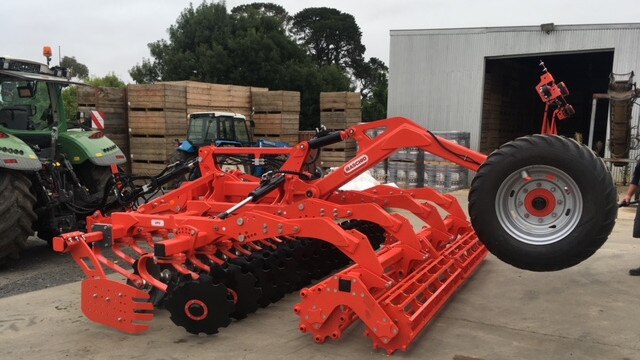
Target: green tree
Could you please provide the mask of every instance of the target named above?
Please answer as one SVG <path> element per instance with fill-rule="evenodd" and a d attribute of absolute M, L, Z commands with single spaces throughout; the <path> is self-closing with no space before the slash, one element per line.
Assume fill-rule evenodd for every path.
<path fill-rule="evenodd" d="M 320 7 L 316 8 L 306 8 L 296 14 L 293 18 L 291 31 L 300 44 L 304 46 L 317 64 L 322 65 L 336 64 L 343 69 L 354 71 L 357 66 L 363 62 L 363 55 L 366 47 L 361 43 L 362 33 L 353 16 L 333 8 Z"/>
<path fill-rule="evenodd" d="M 282 21 L 283 11 L 276 6 L 267 6 L 263 3 L 238 9 L 233 13 L 228 13 L 224 3 L 203 3 L 194 8 L 192 4 L 182 12 L 175 24 L 170 27 L 168 40 L 161 40 L 148 44 L 152 59 L 146 60 L 130 69 L 130 75 L 137 82 L 191 80 L 215 83 L 267 87 L 273 90 L 296 90 L 302 92 L 301 129 L 315 128 L 319 124 L 318 95 L 320 91 L 347 91 L 350 87 L 350 79 L 337 67 L 315 64 L 305 50 L 286 34 Z"/>
<path fill-rule="evenodd" d="M 240 5 L 235 7 L 231 10 L 231 14 L 238 16 L 254 16 L 256 15 L 270 17 L 277 19 L 284 28 L 287 27 L 291 19 L 287 11 L 282 6 L 272 3 L 255 2 L 255 3 Z"/>
<path fill-rule="evenodd" d="M 60 66 L 69 69 L 72 77 L 76 77 L 80 79 L 86 79 L 89 75 L 89 71 L 87 66 L 83 64 L 78 62 L 76 58 L 72 56 L 73 57 L 64 56 L 60 62 Z"/>
<path fill-rule="evenodd" d="M 91 77 L 85 81 L 89 85 L 101 87 L 106 87 L 123 88 L 127 85 L 113 72 L 111 72 L 106 75 L 102 77 Z"/>
<path fill-rule="evenodd" d="M 363 121 L 373 121 L 386 118 L 387 116 L 388 81 L 385 76 L 381 81 L 376 84 L 368 96 L 362 100 L 362 113 Z"/>
<path fill-rule="evenodd" d="M 135 82 L 139 84 L 143 84 L 154 83 L 160 81 L 161 79 L 158 67 L 149 59 L 143 59 L 141 64 L 140 62 L 132 68 L 129 72 L 130 76 Z"/>
<path fill-rule="evenodd" d="M 381 119 L 386 117 L 387 109 L 388 77 L 388 68 L 379 58 L 371 57 L 369 61 L 358 66 L 355 73 L 356 77 L 359 82 L 360 91 L 362 96 L 362 112 L 364 121 L 371 121 Z"/>

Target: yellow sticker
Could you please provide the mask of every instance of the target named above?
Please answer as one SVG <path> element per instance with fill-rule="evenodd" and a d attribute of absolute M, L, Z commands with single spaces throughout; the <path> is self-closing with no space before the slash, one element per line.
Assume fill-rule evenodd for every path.
<path fill-rule="evenodd" d="M 75 156 L 73 159 L 73 161 L 80 161 L 80 157 L 79 156 Z"/>
<path fill-rule="evenodd" d="M 29 158 L 32 159 L 37 159 L 37 157 L 35 155 L 31 154 L 29 154 Z"/>
<path fill-rule="evenodd" d="M 101 153 L 96 153 L 95 156 L 98 157 L 102 157 L 103 155 L 103 153 L 99 152 Z"/>

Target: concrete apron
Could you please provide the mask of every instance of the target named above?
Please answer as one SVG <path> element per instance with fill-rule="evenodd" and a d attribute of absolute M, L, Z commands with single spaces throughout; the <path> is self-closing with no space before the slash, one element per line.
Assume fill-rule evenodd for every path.
<path fill-rule="evenodd" d="M 395 353 L 394 358 L 445 359 L 640 359 L 640 279 L 626 275 L 629 268 L 640 266 L 640 239 L 632 239 L 630 235 L 635 207 L 620 210 L 619 220 L 609 241 L 596 255 L 574 268 L 552 273 L 534 273 L 517 270 L 489 256 L 484 265 L 416 341 L 407 353 Z M 123 334 L 85 319 L 80 310 L 80 282 L 0 299 L 0 359 L 224 359 L 335 358 L 354 359 L 387 358 L 383 351 L 373 352 L 370 340 L 362 335 L 364 329 L 362 325 L 353 326 L 339 342 L 329 341 L 322 345 L 315 344 L 310 335 L 299 333 L 298 320 L 292 309 L 299 300 L 298 294 L 290 294 L 277 303 L 229 326 L 213 336 L 194 336 L 173 325 L 167 311 L 159 310 L 149 332 L 135 336 Z M 465 201 L 466 193 L 456 194 Z"/>

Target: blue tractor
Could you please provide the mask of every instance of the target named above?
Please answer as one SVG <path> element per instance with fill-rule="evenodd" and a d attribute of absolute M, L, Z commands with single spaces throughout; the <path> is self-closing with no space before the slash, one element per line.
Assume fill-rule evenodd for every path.
<path fill-rule="evenodd" d="M 253 142 L 253 132 L 254 124 L 253 120 L 247 121 L 245 116 L 237 113 L 220 111 L 212 112 L 197 112 L 189 115 L 189 126 L 187 139 L 181 142 L 175 154 L 174 161 L 186 162 L 198 156 L 200 146 L 214 145 L 218 147 L 230 146 L 235 147 L 291 147 L 288 143 L 271 141 L 263 139 Z M 225 168 L 235 168 L 260 177 L 265 171 L 279 168 L 287 159 L 278 157 L 269 158 L 258 164 L 251 159 L 240 157 L 229 157 L 224 159 Z M 192 180 L 200 177 L 200 171 L 197 166 L 189 175 L 187 180 Z"/>

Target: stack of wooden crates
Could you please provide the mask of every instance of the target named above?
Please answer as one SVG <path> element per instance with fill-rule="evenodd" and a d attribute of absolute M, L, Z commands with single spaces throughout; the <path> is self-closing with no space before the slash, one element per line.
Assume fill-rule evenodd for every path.
<path fill-rule="evenodd" d="M 105 128 L 104 131 L 105 135 L 113 141 L 125 154 L 129 153 L 128 127 L 127 112 L 126 88 L 95 87 L 80 86 L 77 88 L 78 112 L 85 112 L 85 117 L 89 117 L 92 110 L 103 113 L 104 123 Z M 69 118 L 75 116 L 75 114 L 68 114 Z"/>
<path fill-rule="evenodd" d="M 128 86 L 130 147 L 132 173 L 136 175 L 154 175 L 161 171 L 171 159 L 176 150 L 177 143 L 186 138 L 188 129 L 188 114 L 196 112 L 219 111 L 237 112 L 244 115 L 248 118 L 251 112 L 251 93 L 266 91 L 267 89 L 261 88 L 203 83 L 187 81 L 150 84 L 136 84 Z"/>
<path fill-rule="evenodd" d="M 265 139 L 273 141 L 285 142 L 293 145 L 298 143 L 299 137 L 300 93 L 293 91 L 256 91 L 252 93 L 252 104 L 254 112 L 253 118 L 255 122 L 254 135 L 254 139 Z"/>
<path fill-rule="evenodd" d="M 361 110 L 361 101 L 360 94 L 356 92 L 324 92 L 320 94 L 320 123 L 330 130 L 343 130 L 359 123 L 362 117 Z M 323 147 L 321 154 L 322 167 L 335 167 L 343 165 L 344 163 L 354 157 L 357 151 L 355 141 L 349 140 L 332 145 Z"/>

